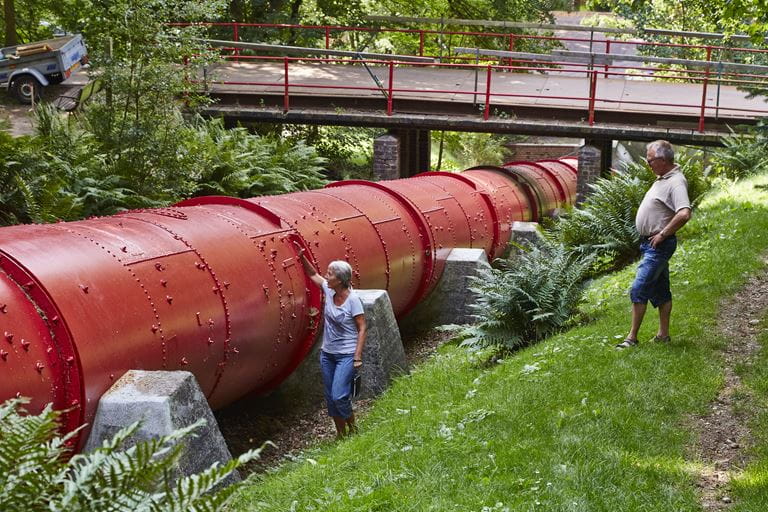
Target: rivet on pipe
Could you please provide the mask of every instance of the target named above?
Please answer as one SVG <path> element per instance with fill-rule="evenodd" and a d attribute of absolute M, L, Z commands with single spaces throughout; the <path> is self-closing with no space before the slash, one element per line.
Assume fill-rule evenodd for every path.
<path fill-rule="evenodd" d="M 154 333 L 156 333 L 159 329 L 159 327 L 158 326 L 153 324 L 151 327 L 151 331 Z"/>
<path fill-rule="evenodd" d="M 160 263 L 155 263 L 155 267 L 157 271 L 161 271 L 164 270 L 164 266 Z"/>
<path fill-rule="evenodd" d="M 66 358 L 66 363 L 71 366 L 72 365 L 74 364 L 75 360 L 74 356 L 70 356 Z"/>
<path fill-rule="evenodd" d="M 50 346 L 46 349 L 46 353 L 49 354 L 50 354 L 54 351 L 53 347 L 50 347 Z"/>
<path fill-rule="evenodd" d="M 115 376 L 113 373 L 109 375 L 109 379 L 112 380 L 114 380 Z"/>
<path fill-rule="evenodd" d="M 213 326 L 215 323 L 213 319 L 211 318 L 208 319 L 208 324 L 209 326 Z"/>
<path fill-rule="evenodd" d="M 167 280 L 163 279 L 161 281 L 160 279 L 161 286 L 166 287 L 167 287 Z"/>
<path fill-rule="evenodd" d="M 57 324 L 59 322 L 59 318 L 58 315 L 54 315 L 51 319 L 51 321 L 55 324 Z"/>
<path fill-rule="evenodd" d="M 127 246 L 122 246 L 121 249 L 122 252 L 127 253 Z"/>
<path fill-rule="evenodd" d="M 182 357 L 180 364 L 181 366 L 185 366 L 189 364 L 189 363 L 186 357 Z"/>
<path fill-rule="evenodd" d="M 197 312 L 196 314 L 196 318 L 198 326 L 202 326 L 202 323 L 200 317 L 200 312 Z"/>
<path fill-rule="evenodd" d="M 210 345 L 214 344 L 214 342 L 213 338 L 209 337 L 207 341 L 208 341 L 208 345 Z"/>
<path fill-rule="evenodd" d="M 173 300 L 173 297 L 168 295 L 167 297 L 166 295 L 166 301 L 169 303 L 167 304 L 172 304 Z"/>
<path fill-rule="evenodd" d="M 7 313 L 7 304 L 2 304 L 4 305 L 0 306 L 0 312 L 5 313 L 3 314 Z"/>
<path fill-rule="evenodd" d="M 9 354 L 7 351 L 0 349 L 0 357 L 3 361 L 7 361 L 8 356 Z"/>
<path fill-rule="evenodd" d="M 25 351 L 29 351 L 30 342 L 22 338 L 20 343 Z"/>
<path fill-rule="evenodd" d="M 5 338 L 8 343 L 12 343 L 14 335 L 13 334 L 6 331 L 4 334 Z"/>
<path fill-rule="evenodd" d="M 232 350 L 233 353 L 238 354 L 239 354 L 240 351 L 239 350 L 237 347 L 233 347 Z"/>
<path fill-rule="evenodd" d="M 226 281 L 224 281 L 223 284 L 224 288 L 227 289 L 228 289 L 231 283 L 230 283 Z"/>
<path fill-rule="evenodd" d="M 80 287 L 82 291 L 86 294 L 88 294 L 89 289 L 90 288 L 86 285 L 81 284 Z"/>
<path fill-rule="evenodd" d="M 43 369 L 45 368 L 44 364 L 38 361 L 35 366 L 35 368 L 38 373 L 42 373 Z"/>

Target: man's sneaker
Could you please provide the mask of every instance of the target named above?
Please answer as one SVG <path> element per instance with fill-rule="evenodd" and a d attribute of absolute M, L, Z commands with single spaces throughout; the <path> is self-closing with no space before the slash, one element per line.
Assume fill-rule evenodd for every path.
<path fill-rule="evenodd" d="M 621 350 L 628 348 L 634 347 L 638 345 L 638 340 L 634 339 L 630 339 L 628 338 L 623 341 L 615 346 L 616 349 Z"/>
<path fill-rule="evenodd" d="M 652 340 L 653 342 L 665 344 L 669 344 L 671 341 L 671 337 L 669 336 L 660 336 L 656 335 Z"/>

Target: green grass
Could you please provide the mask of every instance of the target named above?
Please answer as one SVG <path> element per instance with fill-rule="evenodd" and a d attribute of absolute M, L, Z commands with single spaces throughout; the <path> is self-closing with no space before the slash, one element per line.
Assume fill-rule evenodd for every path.
<path fill-rule="evenodd" d="M 768 509 L 768 351 L 763 347 L 756 356 L 753 364 L 739 367 L 738 372 L 742 379 L 743 390 L 739 394 L 739 410 L 748 415 L 753 444 L 748 450 L 750 462 L 745 470 L 732 481 L 733 492 L 732 496 L 735 500 L 734 512 L 749 512 Z M 768 331 L 765 331 L 760 339 L 762 347 L 768 346 Z M 762 327 L 767 327 L 764 319 Z"/>
<path fill-rule="evenodd" d="M 768 177 L 759 177 L 708 198 L 685 229 L 671 268 L 675 304 L 671 347 L 642 342 L 638 349 L 618 352 L 612 346 L 626 334 L 629 319 L 628 288 L 635 268 L 629 268 L 592 283 L 584 308 L 594 321 L 529 347 L 488 368 L 481 355 L 472 355 L 454 346 L 443 347 L 435 357 L 398 381 L 382 396 L 361 423 L 361 434 L 342 442 L 325 444 L 305 453 L 303 458 L 270 474 L 254 476 L 232 504 L 231 510 L 318 511 L 451 511 L 545 510 L 549 511 L 700 510 L 695 484 L 700 464 L 685 458 L 694 439 L 688 417 L 704 413 L 723 383 L 719 350 L 725 341 L 717 336 L 714 321 L 719 301 L 735 291 L 762 263 L 759 256 L 768 249 L 768 192 L 753 187 L 754 182 L 768 183 Z M 744 496 L 768 478 L 768 463 L 763 463 L 739 484 Z M 647 340 L 655 333 L 656 313 L 649 311 L 640 339 Z M 763 396 L 768 386 L 768 369 L 760 376 Z M 768 446 L 768 416 L 761 420 Z"/>

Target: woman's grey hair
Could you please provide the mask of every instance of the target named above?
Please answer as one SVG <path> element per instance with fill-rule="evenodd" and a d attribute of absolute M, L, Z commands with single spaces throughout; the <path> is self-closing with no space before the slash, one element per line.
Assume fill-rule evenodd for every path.
<path fill-rule="evenodd" d="M 661 158 L 670 163 L 674 163 L 674 150 L 669 142 L 665 140 L 657 140 L 649 143 L 647 147 L 649 151 L 653 153 L 656 158 Z"/>
<path fill-rule="evenodd" d="M 339 260 L 331 262 L 328 267 L 329 269 L 334 275 L 341 283 L 344 288 L 351 288 L 352 268 L 348 262 Z"/>

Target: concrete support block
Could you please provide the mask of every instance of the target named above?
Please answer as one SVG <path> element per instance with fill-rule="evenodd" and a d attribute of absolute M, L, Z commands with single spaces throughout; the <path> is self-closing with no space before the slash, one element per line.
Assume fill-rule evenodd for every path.
<path fill-rule="evenodd" d="M 579 148 L 576 205 L 581 204 L 591 192 L 590 185 L 596 181 L 601 175 L 602 163 L 602 155 L 600 149 L 592 145 L 585 145 Z"/>
<path fill-rule="evenodd" d="M 383 392 L 389 385 L 393 377 L 407 372 L 407 365 L 399 328 L 394 315 L 391 302 L 387 292 L 383 290 L 356 290 L 363 303 L 367 325 L 367 335 L 365 348 L 363 354 L 363 365 L 361 373 L 362 385 L 361 396 L 368 397 L 375 396 Z"/>
<path fill-rule="evenodd" d="M 373 174 L 375 181 L 391 180 L 400 178 L 401 156 L 401 148 L 400 139 L 396 136 L 391 134 L 387 134 L 376 138 L 374 142 Z"/>
<path fill-rule="evenodd" d="M 438 284 L 431 294 L 414 309 L 401 323 L 403 331 L 416 332 L 421 331 L 437 325 L 450 324 L 468 324 L 474 321 L 473 313 L 469 306 L 477 301 L 477 295 L 469 290 L 470 278 L 478 275 L 478 270 L 490 268 L 486 254 L 483 249 L 456 248 L 451 251 L 446 261 L 445 268 Z"/>
<path fill-rule="evenodd" d="M 537 246 L 541 240 L 542 242 L 543 237 L 539 228 L 539 224 L 535 222 L 529 222 L 515 221 L 512 227 L 510 241 L 513 245 L 513 249 L 512 252 L 519 252 L 520 249 L 515 250 L 514 246 L 529 247 Z"/>
<path fill-rule="evenodd" d="M 388 294 L 382 290 L 355 290 L 363 302 L 368 332 L 363 358 L 364 362 L 362 374 L 362 397 L 368 397 L 380 394 L 388 385 L 392 377 L 407 370 L 404 351 L 399 329 L 396 322 Z M 310 410 L 323 400 L 322 374 L 320 370 L 319 355 L 322 339 L 320 335 L 312 351 L 299 366 L 280 386 L 275 392 L 280 401 L 292 409 Z"/>
<path fill-rule="evenodd" d="M 231 455 L 208 404 L 194 376 L 187 371 L 144 371 L 132 370 L 125 374 L 101 397 L 90 435 L 84 451 L 91 451 L 100 446 L 104 440 L 112 438 L 119 430 L 137 421 L 142 421 L 141 426 L 127 443 L 130 447 L 138 442 L 166 435 L 179 428 L 188 426 L 200 419 L 206 419 L 206 424 L 184 439 L 185 447 L 176 467 L 177 477 L 199 473 L 217 461 L 223 464 L 231 460 Z M 240 476 L 236 474 L 230 475 L 229 482 L 240 481 Z"/>

